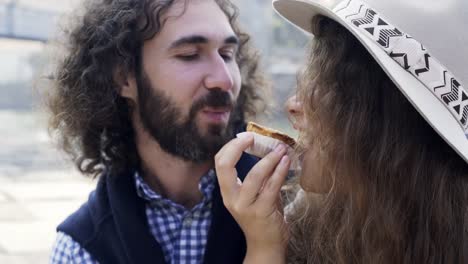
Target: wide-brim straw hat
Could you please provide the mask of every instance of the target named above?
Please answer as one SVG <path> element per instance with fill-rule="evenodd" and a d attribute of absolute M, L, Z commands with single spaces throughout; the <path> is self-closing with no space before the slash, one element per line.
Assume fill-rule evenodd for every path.
<path fill-rule="evenodd" d="M 342 25 L 354 35 L 369 52 L 400 90 L 424 118 L 463 159 L 468 163 L 468 92 L 464 87 L 468 88 L 468 0 L 462 0 L 332 0 L 273 0 L 273 8 L 284 18 L 304 31 L 311 33 L 311 19 L 318 14 L 332 19 Z"/>

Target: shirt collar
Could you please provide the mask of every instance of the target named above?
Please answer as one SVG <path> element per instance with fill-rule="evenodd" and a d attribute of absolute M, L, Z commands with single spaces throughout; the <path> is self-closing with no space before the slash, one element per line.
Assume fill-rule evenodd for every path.
<path fill-rule="evenodd" d="M 143 178 L 137 170 L 134 174 L 134 177 L 136 185 L 137 193 L 139 197 L 151 203 L 168 203 L 172 204 L 173 202 L 157 193 L 153 190 L 150 187 Z M 213 191 L 215 187 L 216 181 L 216 176 L 213 168 L 207 174 L 203 175 L 199 182 L 198 187 L 203 196 L 203 201 L 201 202 L 206 202 L 211 201 Z"/>

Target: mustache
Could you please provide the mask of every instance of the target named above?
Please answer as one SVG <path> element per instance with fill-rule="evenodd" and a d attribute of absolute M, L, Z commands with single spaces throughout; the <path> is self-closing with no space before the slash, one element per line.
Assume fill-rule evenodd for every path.
<path fill-rule="evenodd" d="M 205 107 L 220 108 L 226 108 L 230 110 L 232 110 L 235 106 L 235 102 L 234 100 L 229 93 L 220 89 L 214 89 L 209 91 L 209 93 L 205 96 L 197 100 L 193 105 L 191 110 L 192 114 L 197 112 Z"/>

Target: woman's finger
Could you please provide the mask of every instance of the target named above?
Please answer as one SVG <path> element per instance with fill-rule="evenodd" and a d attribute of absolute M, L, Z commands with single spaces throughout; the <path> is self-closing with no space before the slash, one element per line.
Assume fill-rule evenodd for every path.
<path fill-rule="evenodd" d="M 238 188 L 239 188 L 237 171 L 235 167 L 241 156 L 244 150 L 253 144 L 253 135 L 246 135 L 240 138 L 236 138 L 227 143 L 215 156 L 215 168 L 222 195 L 225 202 L 233 201 L 233 199 L 237 196 Z"/>
<path fill-rule="evenodd" d="M 276 149 L 271 152 L 257 163 L 251 170 L 245 178 L 240 191 L 239 198 L 239 205 L 245 207 L 249 206 L 254 203 L 262 187 L 267 180 L 273 172 L 278 163 L 286 152 L 287 148 L 284 144 L 279 144 Z"/>
<path fill-rule="evenodd" d="M 274 170 L 270 178 L 267 179 L 262 190 L 257 199 L 257 206 L 263 210 L 269 211 L 277 209 L 277 201 L 280 191 L 281 187 L 284 183 L 288 173 L 291 162 L 289 156 L 283 156 L 278 164 Z M 267 214 L 270 212 L 264 212 Z"/>

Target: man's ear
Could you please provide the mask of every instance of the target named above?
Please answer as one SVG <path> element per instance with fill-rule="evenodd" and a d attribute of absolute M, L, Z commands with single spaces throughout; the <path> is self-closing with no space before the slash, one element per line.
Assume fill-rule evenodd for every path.
<path fill-rule="evenodd" d="M 113 73 L 114 80 L 117 85 L 117 89 L 118 94 L 123 97 L 129 99 L 134 102 L 138 101 L 137 100 L 137 87 L 135 75 L 133 72 L 127 71 L 122 68 L 123 67 L 119 67 L 114 70 L 114 75 Z"/>

